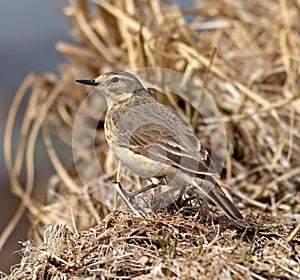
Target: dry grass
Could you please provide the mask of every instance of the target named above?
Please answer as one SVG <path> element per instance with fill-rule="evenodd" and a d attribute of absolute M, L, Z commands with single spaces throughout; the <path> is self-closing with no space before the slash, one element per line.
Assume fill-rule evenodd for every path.
<path fill-rule="evenodd" d="M 44 235 L 44 243 L 37 248 L 31 241 L 24 242 L 23 257 L 22 263 L 14 269 L 11 275 L 12 279 L 28 279 L 33 275 L 39 279 L 102 279 L 112 278 L 123 279 L 245 279 L 295 279 L 300 272 L 299 264 L 296 256 L 300 253 L 300 247 L 292 245 L 300 241 L 299 235 L 292 244 L 287 241 L 294 226 L 285 226 L 272 220 L 263 221 L 267 217 L 246 217 L 261 225 L 257 229 L 237 230 L 219 221 L 216 225 L 201 223 L 197 218 L 181 213 L 173 214 L 159 213 L 153 214 L 145 219 L 140 219 L 131 214 L 115 212 L 108 216 L 96 226 L 87 231 L 73 232 L 66 225 L 60 223 L 46 228 Z"/>
<path fill-rule="evenodd" d="M 19 88 L 9 114 L 5 134 L 5 156 L 12 183 L 12 192 L 21 199 L 20 208 L 0 239 L 0 248 L 26 210 L 32 222 L 31 241 L 25 242 L 22 263 L 16 266 L 9 277 L 17 279 L 40 277 L 48 279 L 105 278 L 126 278 L 239 279 L 296 279 L 300 277 L 300 237 L 299 233 L 300 207 L 300 46 L 299 3 L 295 1 L 201 1 L 196 8 L 185 10 L 155 1 L 107 1 L 69 0 L 68 6 L 61 9 L 70 23 L 74 44 L 58 43 L 56 48 L 71 60 L 60 67 L 60 77 L 49 74 L 28 76 Z M 176 70 L 199 82 L 208 91 L 221 112 L 227 135 L 226 158 L 223 178 L 251 226 L 243 231 L 235 228 L 221 219 L 202 221 L 198 219 L 198 208 L 187 207 L 180 211 L 169 214 L 158 212 L 142 220 L 121 212 L 108 213 L 114 202 L 111 181 L 115 178 L 117 169 L 107 146 L 103 131 L 103 118 L 95 120 L 94 113 L 104 104 L 102 99 L 92 103 L 86 112 L 87 121 L 98 124 L 96 140 L 96 151 L 103 171 L 98 172 L 91 162 L 90 153 L 82 153 L 82 169 L 90 183 L 83 188 L 75 167 L 64 168 L 53 142 L 53 136 L 58 134 L 61 140 L 70 146 L 75 117 L 83 98 L 83 88 L 73 83 L 76 78 L 92 77 L 109 70 L 126 70 L 140 67 L 161 67 Z M 39 131 L 42 131 L 47 150 L 56 172 L 51 180 L 47 206 L 31 198 L 34 187 L 34 149 Z M 186 104 L 166 90 L 165 94 L 154 93 L 159 101 L 171 105 L 190 120 L 204 145 L 211 149 L 203 122 Z M 15 118 L 26 93 L 29 97 L 21 129 L 17 154 L 13 156 L 11 147 Z M 129 188 L 138 188 L 143 182 L 126 172 L 121 181 Z M 204 121 L 212 127 L 221 120 L 212 116 Z M 26 184 L 20 183 L 20 172 L 26 168 Z M 192 22 L 186 23 L 184 15 L 192 16 Z M 87 146 L 95 146 L 88 141 Z"/>

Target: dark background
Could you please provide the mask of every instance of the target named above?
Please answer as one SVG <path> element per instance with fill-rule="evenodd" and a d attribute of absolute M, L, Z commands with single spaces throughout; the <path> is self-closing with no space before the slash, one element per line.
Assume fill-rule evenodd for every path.
<path fill-rule="evenodd" d="M 24 78 L 31 72 L 39 73 L 50 72 L 57 73 L 56 68 L 57 64 L 66 60 L 64 57 L 55 51 L 55 44 L 59 41 L 71 41 L 69 34 L 68 24 L 60 13 L 59 8 L 55 5 L 56 1 L 25 0 L 27 1 L 13 0 L 2 0 L 0 11 L 0 123 L 0 189 L 1 193 L 0 200 L 0 235 L 17 209 L 19 202 L 10 192 L 9 187 L 9 181 L 6 168 L 4 163 L 3 148 L 3 140 L 5 124 L 9 108 L 15 93 Z M 18 226 L 0 253 L 0 271 L 8 272 L 10 266 L 19 262 L 21 256 L 16 252 L 22 248 L 18 241 L 27 239 L 27 234 L 28 223 L 25 217 Z M 39 178 L 44 178 L 45 182 L 53 172 L 48 165 L 42 166 L 39 164 L 36 169 L 36 173 Z M 38 146 L 36 153 L 37 157 L 46 157 L 45 152 Z M 17 122 L 21 124 L 21 118 Z"/>

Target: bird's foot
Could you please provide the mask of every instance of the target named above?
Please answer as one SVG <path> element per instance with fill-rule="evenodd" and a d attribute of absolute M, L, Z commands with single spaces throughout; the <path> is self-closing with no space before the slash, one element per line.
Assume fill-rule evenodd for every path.
<path fill-rule="evenodd" d="M 137 215 L 139 217 L 145 217 L 147 213 L 144 208 L 141 207 L 136 200 L 136 196 L 146 191 L 156 187 L 161 183 L 164 178 L 163 177 L 155 179 L 153 179 L 151 184 L 146 186 L 141 189 L 131 193 L 126 191 L 121 185 L 119 182 L 114 182 L 114 185 L 116 190 L 133 213 Z"/>
<path fill-rule="evenodd" d="M 115 189 L 121 197 L 128 207 L 136 216 L 141 218 L 146 216 L 146 211 L 136 202 L 135 198 L 137 194 L 128 192 L 124 189 L 122 187 L 120 183 L 118 182 L 116 182 L 114 183 Z"/>

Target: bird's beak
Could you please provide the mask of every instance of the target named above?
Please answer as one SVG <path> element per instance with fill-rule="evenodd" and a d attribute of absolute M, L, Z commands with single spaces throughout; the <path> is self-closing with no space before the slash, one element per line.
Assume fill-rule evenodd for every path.
<path fill-rule="evenodd" d="M 77 80 L 76 81 L 76 82 L 88 85 L 96 86 L 100 84 L 94 80 L 89 80 L 79 79 Z"/>

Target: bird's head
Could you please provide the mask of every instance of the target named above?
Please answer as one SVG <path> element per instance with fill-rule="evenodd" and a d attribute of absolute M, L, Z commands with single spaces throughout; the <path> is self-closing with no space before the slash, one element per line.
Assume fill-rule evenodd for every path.
<path fill-rule="evenodd" d="M 126 72 L 108 72 L 99 76 L 92 80 L 86 80 L 82 79 L 76 80 L 76 82 L 84 84 L 93 86 L 99 88 L 106 96 L 108 102 L 112 101 L 124 94 L 134 93 L 140 90 L 145 89 L 144 88 L 140 81 L 133 74 Z"/>

